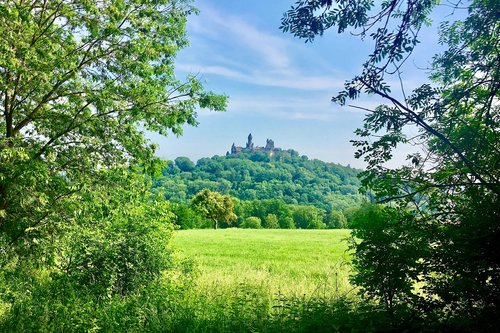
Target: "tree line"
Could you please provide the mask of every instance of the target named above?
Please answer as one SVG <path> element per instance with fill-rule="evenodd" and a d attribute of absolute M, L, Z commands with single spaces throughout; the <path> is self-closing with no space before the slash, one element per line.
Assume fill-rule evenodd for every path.
<path fill-rule="evenodd" d="M 241 200 L 206 189 L 196 194 L 189 203 L 171 203 L 170 208 L 175 216 L 174 221 L 180 229 L 203 228 L 226 228 L 231 227 L 261 229 L 259 228 L 276 229 L 337 229 L 348 228 L 349 222 L 358 210 L 359 206 L 354 206 L 342 211 L 333 210 L 329 212 L 311 205 L 294 205 L 285 203 L 282 199 Z"/>

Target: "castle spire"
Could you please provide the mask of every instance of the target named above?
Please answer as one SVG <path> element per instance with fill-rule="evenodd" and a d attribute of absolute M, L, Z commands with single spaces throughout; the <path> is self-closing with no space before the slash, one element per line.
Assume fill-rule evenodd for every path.
<path fill-rule="evenodd" d="M 248 141 L 246 145 L 246 148 L 249 149 L 253 149 L 253 144 L 252 140 L 253 138 L 251 132 L 248 137 Z"/>

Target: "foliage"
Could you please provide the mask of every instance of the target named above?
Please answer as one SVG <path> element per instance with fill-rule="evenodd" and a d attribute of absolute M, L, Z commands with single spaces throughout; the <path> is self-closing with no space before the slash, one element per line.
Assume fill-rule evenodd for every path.
<path fill-rule="evenodd" d="M 394 208 L 369 204 L 365 204 L 357 213 L 352 224 L 354 229 L 350 241 L 350 249 L 356 251 L 352 261 L 355 274 L 351 277 L 353 284 L 361 287 L 361 291 L 370 297 L 374 297 L 381 301 L 388 312 L 393 314 L 398 305 L 412 303 L 417 297 L 414 292 L 415 283 L 419 281 L 419 276 L 423 271 L 421 258 L 425 257 L 426 245 L 424 235 L 415 231 L 417 226 L 413 216 L 405 212 L 401 212 Z"/>
<path fill-rule="evenodd" d="M 179 168 L 181 172 L 190 172 L 194 170 L 195 169 L 195 165 L 189 158 L 185 157 L 177 157 L 175 160 L 175 166 Z"/>
<path fill-rule="evenodd" d="M 233 213 L 234 202 L 231 196 L 227 195 L 223 195 L 219 193 L 204 189 L 198 193 L 192 198 L 191 203 L 193 209 L 208 219 L 212 220 L 214 229 L 217 229 L 219 221 L 229 224 L 236 220 L 237 216 Z"/>
<path fill-rule="evenodd" d="M 327 227 L 333 229 L 342 229 L 350 227 L 347 222 L 346 218 L 342 212 L 336 211 L 327 212 L 314 206 L 294 205 L 287 204 L 281 199 L 269 199 L 245 201 L 234 199 L 234 212 L 236 216 L 236 222 L 227 223 L 222 221 L 219 226 L 223 228 L 232 227 L 242 227 L 248 217 L 255 217 L 259 219 L 260 225 L 264 228 L 273 229 L 277 228 L 286 229 L 304 228 L 309 229 L 319 229 Z M 194 209 L 193 205 L 189 205 L 181 203 L 173 203 L 170 207 L 175 216 L 174 221 L 181 229 L 204 228 L 209 224 L 206 215 Z M 352 215 L 356 213 L 360 208 L 360 206 L 350 208 L 347 212 L 352 220 Z"/>
<path fill-rule="evenodd" d="M 78 227 L 74 228 L 67 233 L 67 239 L 58 250 L 60 254 L 58 267 L 64 274 L 64 278 L 74 280 L 76 285 L 95 290 L 96 297 L 108 297 L 115 294 L 125 295 L 134 291 L 137 286 L 144 285 L 158 277 L 163 271 L 171 267 L 173 260 L 168 245 L 172 229 L 171 220 L 173 216 L 167 203 L 151 196 L 146 192 L 138 192 L 116 187 L 103 189 L 96 193 L 86 193 L 88 200 L 77 218 Z"/>
<path fill-rule="evenodd" d="M 245 217 L 254 216 L 258 218 L 266 224 L 262 225 L 268 229 L 268 219 L 267 219 L 270 214 L 274 215 L 278 219 L 278 223 L 291 216 L 291 205 L 287 205 L 283 200 L 275 198 L 277 199 L 250 200 L 252 201 L 239 201 L 236 206 L 236 212 L 239 218 L 245 219 Z"/>
<path fill-rule="evenodd" d="M 343 213 L 339 211 L 332 211 L 326 215 L 325 219 L 325 223 L 328 228 L 333 229 L 343 229 L 348 228 L 347 221 L 347 220 Z"/>
<path fill-rule="evenodd" d="M 286 217 L 284 218 L 279 220 L 279 225 L 281 229 L 295 229 L 296 227 L 295 223 L 294 222 L 292 217 Z"/>
<path fill-rule="evenodd" d="M 211 222 L 195 211 L 190 205 L 184 204 L 179 204 L 173 203 L 169 205 L 171 210 L 174 215 L 174 223 L 181 229 L 185 229 L 202 228 L 211 227 Z"/>
<path fill-rule="evenodd" d="M 188 207 L 186 203 L 197 193 L 206 190 L 236 197 L 234 208 L 237 217 L 236 226 L 241 226 L 248 217 L 258 217 L 263 228 L 277 228 L 292 229 L 296 227 L 303 228 L 324 228 L 332 211 L 336 209 L 357 208 L 364 198 L 356 192 L 359 182 L 356 177 L 359 171 L 351 168 L 301 157 L 295 151 L 280 151 L 264 161 L 260 158 L 255 158 L 255 153 L 241 153 L 224 157 L 202 158 L 195 164 L 185 157 L 178 157 L 163 170 L 162 176 L 153 179 L 152 191 L 175 203 L 173 208 L 178 214 L 177 220 L 179 226 L 184 229 L 204 227 L 202 219 L 209 217 L 198 209 L 199 216 L 193 216 L 194 205 Z M 234 225 L 221 220 L 221 227 Z M 268 218 L 270 214 L 277 218 L 277 225 L 272 216 L 269 225 Z M 347 224 L 339 224 L 337 228 L 345 228 Z M 296 210 L 303 211 L 293 215 Z M 312 221 L 306 220 L 312 217 Z"/>
<path fill-rule="evenodd" d="M 325 228 L 324 219 L 324 213 L 323 211 L 312 206 L 298 206 L 294 209 L 293 214 L 293 219 L 295 224 L 298 228 L 305 229 L 320 229 Z"/>
<path fill-rule="evenodd" d="M 147 130 L 166 135 L 171 132 L 180 135 L 184 124 L 196 125 L 196 109 L 202 106 L 216 111 L 225 109 L 226 97 L 205 91 L 197 78 L 191 75 L 183 82 L 175 78 L 173 64 L 176 53 L 187 44 L 185 26 L 187 17 L 196 12 L 189 0 L 163 0 L 151 2 L 129 0 L 83 1 L 1 1 L 0 9 L 0 121 L 0 331 L 140 331 L 154 316 L 144 314 L 156 311 L 155 303 L 163 299 L 175 286 L 169 281 L 176 270 L 180 282 L 189 267 L 177 264 L 168 245 L 173 227 L 169 204 L 148 192 L 150 185 L 144 174 L 154 175 L 163 165 L 154 155 L 155 147 L 144 138 L 142 131 Z"/>
<path fill-rule="evenodd" d="M 188 279 L 179 280 L 176 284 L 171 282 L 171 276 L 165 276 L 142 285 L 135 292 L 124 297 L 116 295 L 100 301 L 96 301 L 92 294 L 85 290 L 75 289 L 74 285 L 68 281 L 62 280 L 40 280 L 34 287 L 29 294 L 18 298 L 8 314 L 0 318 L 0 329 L 4 332 L 60 332 L 64 331 L 77 332 L 163 332 L 173 325 L 181 325 L 173 320 L 181 309 L 183 297 L 192 284 Z"/>
<path fill-rule="evenodd" d="M 251 216 L 246 218 L 245 218 L 243 222 L 240 226 L 242 228 L 260 229 L 262 227 L 261 224 L 261 219 L 257 217 L 253 216 Z"/>
<path fill-rule="evenodd" d="M 101 170 L 101 177 L 111 186 L 98 186 L 80 191 L 82 200 L 74 212 L 75 224 L 65 224 L 65 230 L 54 235 L 50 243 L 41 241 L 39 247 L 32 246 L 30 255 L 9 250 L 8 244 L 1 244 L 4 251 L 8 256 L 2 257 L 2 273 L 0 277 L 0 305 L 6 310 L 0 314 L 0 331 L 40 331 L 139 330 L 147 323 L 139 314 L 163 300 L 176 286 L 169 281 L 177 274 L 179 281 L 188 280 L 190 267 L 175 259 L 169 245 L 173 227 L 169 204 L 162 199 L 151 195 L 147 190 L 150 184 L 144 181 L 144 176 L 133 172 L 118 169 L 111 171 Z"/>
<path fill-rule="evenodd" d="M 278 219 L 276 215 L 277 214 L 268 214 L 266 217 L 265 222 L 266 220 L 266 228 L 271 229 L 275 229 L 279 227 Z"/>
<path fill-rule="evenodd" d="M 340 210 L 359 205 L 363 199 L 358 190 L 360 183 L 357 177 L 359 170 L 339 165 L 301 157 L 295 151 L 282 151 L 270 156 L 265 160 L 255 158 L 256 153 L 242 153 L 224 156 L 216 156 L 198 160 L 194 169 L 186 169 L 185 165 L 192 165 L 185 158 L 181 158 L 182 163 L 178 165 L 178 158 L 163 169 L 163 175 L 154 179 L 153 186 L 153 191 L 164 194 L 165 199 L 175 202 L 186 202 L 202 189 L 207 189 L 230 195 L 241 200 L 250 201 L 280 198 L 288 204 L 313 205 L 326 211 Z M 266 216 L 258 216 L 264 221 Z"/>
<path fill-rule="evenodd" d="M 173 73 L 173 61 L 178 50 L 187 45 L 185 26 L 187 16 L 196 12 L 188 0 L 160 1 L 151 2 L 107 0 L 103 2 L 72 0 L 68 1 L 10 1 L 0 3 L 0 34 L 4 37 L 0 42 L 0 172 L 0 232 L 11 240 L 12 245 L 20 245 L 21 236 L 26 247 L 30 235 L 35 243 L 56 227 L 57 222 L 64 223 L 73 210 L 73 204 L 79 201 L 78 193 L 84 188 L 96 184 L 101 169 L 127 164 L 140 163 L 146 172 L 153 173 L 160 166 L 154 155 L 154 147 L 144 138 L 140 128 L 166 135 L 169 130 L 180 135 L 182 124 L 196 125 L 195 110 L 199 106 L 221 111 L 225 106 L 225 97 L 204 91 L 196 77 L 188 77 L 185 83 L 177 80 Z"/>
<path fill-rule="evenodd" d="M 500 308 L 500 290 L 495 287 L 500 282 L 500 260 L 494 249 L 500 238 L 499 219 L 500 169 L 499 104 L 499 37 L 498 2 L 488 0 L 475 0 L 448 4 L 453 15 L 448 16 L 439 26 L 440 42 L 446 50 L 433 58 L 430 70 L 431 83 L 420 86 L 409 95 L 405 94 L 402 69 L 418 42 L 418 35 L 422 26 L 429 23 L 429 14 L 439 1 L 384 1 L 379 4 L 371 1 L 300 1 L 284 15 L 282 29 L 310 41 L 330 27 L 336 26 L 339 32 L 351 29 L 360 37 L 370 36 L 374 41 L 374 51 L 369 55 L 361 73 L 345 84 L 345 89 L 332 99 L 343 104 L 365 92 L 382 98 L 387 103 L 367 112 L 363 128 L 355 131 L 361 138 L 353 143 L 358 149 L 356 156 L 363 157 L 368 164 L 368 170 L 362 174 L 364 188 L 374 192 L 379 202 L 388 202 L 403 215 L 397 216 L 384 209 L 388 224 L 375 233 L 368 233 L 380 223 L 362 225 L 360 233 L 366 232 L 364 241 L 368 244 L 386 238 L 389 246 L 408 252 L 409 258 L 414 258 L 413 240 L 423 239 L 417 243 L 425 266 L 419 268 L 423 295 L 413 307 L 414 315 L 426 315 L 436 321 L 446 318 L 459 330 L 477 329 L 472 323 L 481 323 L 482 331 L 494 330 Z M 418 148 L 408 156 L 409 164 L 395 169 L 388 168 L 385 163 L 392 158 L 393 149 L 404 143 L 410 143 Z M 391 267 L 386 276 L 414 277 L 414 267 L 408 263 L 407 267 Z M 370 274 L 372 267 L 365 251 L 357 253 L 359 274 Z M 402 93 L 391 93 L 387 77 L 399 77 Z M 371 285 L 372 293 L 383 292 L 380 275 Z M 406 135 L 408 128 L 417 129 L 417 134 L 410 138 Z M 408 239 L 406 244 L 400 244 L 401 238 L 390 238 L 393 233 Z M 409 221 L 408 209 L 413 217 Z"/>

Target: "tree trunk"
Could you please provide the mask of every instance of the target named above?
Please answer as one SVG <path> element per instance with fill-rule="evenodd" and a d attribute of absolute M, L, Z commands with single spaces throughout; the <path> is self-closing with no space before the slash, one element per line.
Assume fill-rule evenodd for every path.
<path fill-rule="evenodd" d="M 3 211 L 3 214 L 0 214 L 0 226 L 2 226 L 5 220 L 5 216 L 8 205 L 8 201 L 6 197 L 7 193 L 7 189 L 6 186 L 2 185 L 0 185 L 0 211 Z"/>
<path fill-rule="evenodd" d="M 213 222 L 213 227 L 215 231 L 218 227 L 217 222 L 218 221 L 214 219 Z"/>

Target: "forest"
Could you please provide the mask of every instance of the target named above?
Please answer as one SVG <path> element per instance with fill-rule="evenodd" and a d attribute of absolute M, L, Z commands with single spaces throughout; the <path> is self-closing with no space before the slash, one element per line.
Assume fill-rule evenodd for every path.
<path fill-rule="evenodd" d="M 178 157 L 162 171 L 163 177 L 153 179 L 153 191 L 161 191 L 166 199 L 172 202 L 182 202 L 187 200 L 202 189 L 208 189 L 232 196 L 241 200 L 255 200 L 279 198 L 288 204 L 312 205 L 327 211 L 343 209 L 358 205 L 362 202 L 363 198 L 358 191 L 360 182 L 357 176 L 361 170 L 351 168 L 332 163 L 326 163 L 319 160 L 309 160 L 307 156 L 300 156 L 297 152 L 290 150 L 271 157 L 264 153 L 250 153 L 199 159 L 196 164 L 185 157 Z"/>
<path fill-rule="evenodd" d="M 367 164 L 363 171 L 310 159 L 290 150 L 271 156 L 262 153 L 206 157 L 195 163 L 182 156 L 169 163 L 156 156 L 156 145 L 146 138 L 145 130 L 165 136 L 181 135 L 185 127 L 199 124 L 198 112 L 222 112 L 228 109 L 228 95 L 206 89 L 206 83 L 195 73 L 179 80 L 175 70 L 177 54 L 190 43 L 186 25 L 199 11 L 191 0 L 59 0 L 0 0 L 0 332 L 499 332 L 500 304 L 500 201 L 500 11 L 497 0 L 438 1 L 434 0 L 298 0 L 282 9 L 281 25 L 276 30 L 311 45 L 327 33 L 367 41 L 371 50 L 330 100 L 338 106 L 353 106 L 365 114 L 355 134 L 353 155 Z M 422 44 L 421 30 L 437 19 L 439 47 L 425 69 L 426 82 L 407 89 L 401 73 Z M 401 145 L 415 148 L 398 167 L 389 163 Z M 357 105 L 365 97 L 374 103 Z M 305 230 L 347 228 L 351 230 Z"/>
<path fill-rule="evenodd" d="M 172 209 L 176 216 L 176 224 L 183 229 L 207 227 L 211 225 L 202 214 L 198 214 L 190 203 L 192 198 L 203 189 L 230 196 L 234 202 L 235 221 L 220 221 L 220 227 L 279 228 L 289 229 L 300 228 L 312 229 L 333 228 L 346 228 L 348 221 L 344 215 L 350 217 L 365 200 L 358 190 L 360 182 L 357 176 L 361 171 L 332 163 L 327 163 L 317 160 L 309 160 L 307 156 L 300 156 L 295 150 L 287 150 L 272 155 L 260 152 L 241 152 L 235 155 L 217 156 L 199 159 L 196 164 L 186 157 L 178 157 L 162 170 L 162 176 L 152 180 L 152 192 L 161 195 L 172 204 Z"/>

